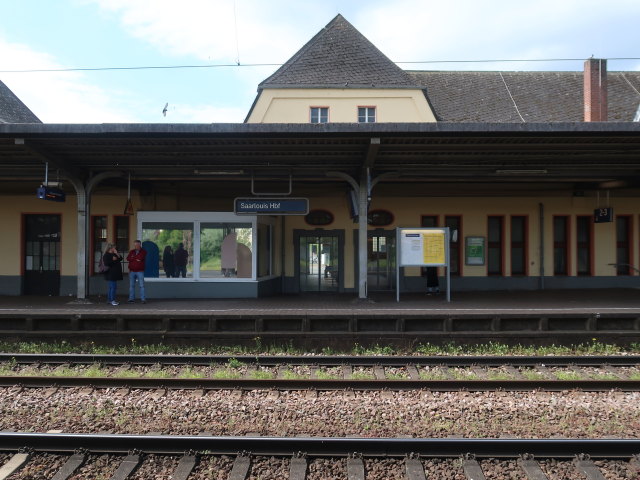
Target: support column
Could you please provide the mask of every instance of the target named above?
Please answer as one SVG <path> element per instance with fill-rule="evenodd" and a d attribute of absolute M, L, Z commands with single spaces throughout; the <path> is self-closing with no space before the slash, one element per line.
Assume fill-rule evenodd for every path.
<path fill-rule="evenodd" d="M 87 298 L 89 291 L 89 265 L 91 252 L 88 251 L 90 243 L 90 227 L 89 223 L 91 196 L 93 189 L 102 181 L 107 178 L 119 177 L 123 175 L 121 172 L 104 172 L 93 177 L 85 184 L 80 179 L 68 178 L 76 190 L 77 200 L 77 296 L 76 303 L 90 303 Z"/>
<path fill-rule="evenodd" d="M 87 251 L 89 231 L 87 218 L 89 206 L 87 199 L 87 193 L 83 182 L 77 179 L 69 179 L 76 191 L 77 205 L 77 265 L 77 286 L 76 301 L 80 303 L 87 303 L 86 299 L 88 288 L 87 280 L 88 276 L 87 261 Z"/>
<path fill-rule="evenodd" d="M 368 168 L 363 168 L 361 174 L 360 182 L 358 192 L 358 232 L 359 272 L 359 286 L 358 284 L 359 299 L 367 299 L 367 257 L 368 247 L 367 243 L 368 223 L 368 208 L 370 189 L 370 177 Z"/>

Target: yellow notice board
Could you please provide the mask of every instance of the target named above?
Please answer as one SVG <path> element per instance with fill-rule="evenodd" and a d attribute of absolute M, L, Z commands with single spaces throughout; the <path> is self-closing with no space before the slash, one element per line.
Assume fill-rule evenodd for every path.
<path fill-rule="evenodd" d="M 436 230 L 422 233 L 423 242 L 423 261 L 425 265 L 441 265 L 446 263 L 445 256 L 445 232 L 440 230 Z"/>
<path fill-rule="evenodd" d="M 447 243 L 446 230 L 437 228 L 429 229 L 401 229 L 399 241 L 400 243 L 400 266 L 443 266 L 447 265 L 447 260 L 446 251 Z"/>
<path fill-rule="evenodd" d="M 446 288 L 447 302 L 451 301 L 450 289 L 449 246 L 449 227 L 442 228 L 397 228 L 396 233 L 396 299 L 399 303 L 401 288 L 404 284 L 403 267 L 419 266 L 424 267 L 446 267 Z"/>

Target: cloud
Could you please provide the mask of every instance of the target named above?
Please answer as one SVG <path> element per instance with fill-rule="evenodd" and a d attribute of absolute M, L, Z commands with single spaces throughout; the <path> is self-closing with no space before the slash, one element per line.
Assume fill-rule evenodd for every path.
<path fill-rule="evenodd" d="M 604 57 L 623 56 L 635 56 L 637 19 L 640 14 L 640 3 L 628 0 L 611 0 L 607 2 L 592 0 L 538 0 L 534 2 L 515 2 L 511 0 L 493 0 L 485 3 L 472 0 L 452 0 L 448 2 L 426 2 L 422 0 L 396 0 L 391 2 L 380 3 L 359 11 L 352 22 L 375 44 L 394 61 L 538 58 L 587 58 L 592 55 Z M 414 68 L 467 69 L 496 69 L 496 64 L 450 64 L 419 65 Z M 536 64 L 504 64 L 508 69 L 525 70 L 537 68 L 558 69 L 558 63 Z M 575 69 L 582 69 L 581 64 L 573 62 Z"/>
<path fill-rule="evenodd" d="M 0 78 L 42 122 L 71 123 L 131 122 L 137 120 L 118 105 L 118 92 L 108 91 L 90 83 L 84 75 L 78 72 L 41 72 L 37 73 L 0 73 Z M 0 37 L 0 56 L 3 60 L 1 70 L 20 70 L 31 69 L 35 66 L 40 69 L 60 69 L 66 67 L 56 62 L 54 57 L 46 53 L 34 51 L 26 45 L 8 42 Z"/>
<path fill-rule="evenodd" d="M 294 5 L 302 2 L 289 2 L 282 0 L 267 2 L 260 0 L 237 1 L 229 0 L 187 0 L 180 2 L 172 0 L 83 0 L 98 5 L 104 14 L 117 16 L 124 29 L 132 36 L 149 43 L 168 56 L 189 56 L 204 62 L 251 63 L 270 61 L 285 61 L 281 54 L 288 51 L 295 52 L 301 45 L 300 36 L 305 32 L 300 22 L 290 22 L 290 16 L 294 10 L 308 15 L 318 8 Z M 283 15 L 279 12 L 290 12 Z"/>
<path fill-rule="evenodd" d="M 285 62 L 339 11 L 393 61 L 496 59 L 531 58 L 534 54 L 540 58 L 587 58 L 592 55 L 605 57 L 618 56 L 635 56 L 635 20 L 640 14 L 640 3 L 634 0 L 539 0 L 532 2 L 457 0 L 442 2 L 419 0 L 384 0 L 307 2 L 287 0 L 182 0 L 81 0 L 98 5 L 104 14 L 115 16 L 130 35 L 151 45 L 167 56 L 188 56 L 204 62 L 243 63 Z M 441 64 L 436 68 L 495 69 L 495 64 Z M 554 64 L 502 64 L 510 69 L 555 69 Z M 246 70 L 238 79 L 245 87 L 253 86 L 263 79 Z M 431 68 L 427 63 L 416 68 Z M 579 70 L 582 65 L 574 62 L 574 67 Z"/>

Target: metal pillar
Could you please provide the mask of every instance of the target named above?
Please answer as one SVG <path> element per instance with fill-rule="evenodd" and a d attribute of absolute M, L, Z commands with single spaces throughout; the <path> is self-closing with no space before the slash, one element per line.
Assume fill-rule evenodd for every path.
<path fill-rule="evenodd" d="M 91 194 L 96 185 L 107 178 L 119 177 L 123 175 L 121 172 L 105 172 L 92 177 L 85 185 L 81 180 L 73 178 L 68 178 L 76 190 L 77 200 L 77 287 L 76 302 L 81 303 L 90 303 L 87 299 L 89 288 L 89 259 L 91 252 L 88 251 L 90 243 L 90 227 L 88 219 L 90 215 Z"/>
<path fill-rule="evenodd" d="M 360 182 L 358 190 L 358 232 L 359 272 L 359 286 L 358 284 L 359 299 L 367 299 L 367 254 L 368 250 L 367 245 L 368 221 L 368 206 L 370 195 L 370 186 L 371 182 L 368 168 L 363 168 L 361 174 Z"/>
<path fill-rule="evenodd" d="M 80 179 L 68 178 L 76 190 L 77 206 L 77 255 L 76 259 L 77 265 L 77 289 L 76 298 L 78 302 L 85 303 L 88 289 L 87 278 L 88 280 L 87 250 L 89 231 L 87 218 L 89 206 L 87 199 L 88 195 L 84 184 Z"/>

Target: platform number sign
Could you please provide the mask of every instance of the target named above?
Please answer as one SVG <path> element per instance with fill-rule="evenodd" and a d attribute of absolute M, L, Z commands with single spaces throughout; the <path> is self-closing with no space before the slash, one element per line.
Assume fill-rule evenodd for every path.
<path fill-rule="evenodd" d="M 598 208 L 594 210 L 594 223 L 604 223 L 613 221 L 613 208 L 609 207 L 604 208 Z"/>

